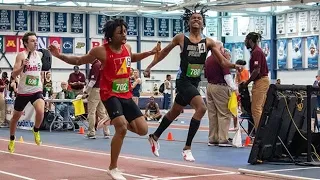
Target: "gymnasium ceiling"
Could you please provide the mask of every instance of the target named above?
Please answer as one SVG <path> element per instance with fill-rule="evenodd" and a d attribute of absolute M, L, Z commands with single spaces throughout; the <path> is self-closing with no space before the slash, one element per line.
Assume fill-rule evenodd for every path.
<path fill-rule="evenodd" d="M 214 11 L 234 13 L 241 15 L 259 15 L 261 14 L 268 15 L 293 11 L 299 11 L 315 9 L 320 9 L 320 5 L 319 0 L 79 0 L 75 1 L 59 0 L 0 0 L 1 7 L 9 7 L 5 9 L 23 9 L 39 11 L 52 11 L 75 12 L 79 12 L 100 13 L 108 15 L 134 14 L 141 15 L 168 16 L 181 15 L 183 7 L 190 7 L 199 2 L 207 5 L 213 16 Z"/>

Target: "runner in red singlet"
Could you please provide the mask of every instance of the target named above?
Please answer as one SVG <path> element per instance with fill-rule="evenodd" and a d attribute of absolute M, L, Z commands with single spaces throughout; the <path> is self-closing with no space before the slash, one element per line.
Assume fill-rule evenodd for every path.
<path fill-rule="evenodd" d="M 58 48 L 50 44 L 49 49 L 54 56 L 69 64 L 76 65 L 80 65 L 90 63 L 98 59 L 102 62 L 102 69 L 100 75 L 100 96 L 107 110 L 111 120 L 115 128 L 115 132 L 111 144 L 111 160 L 109 168 L 109 173 L 112 178 L 121 180 L 125 178 L 117 167 L 117 163 L 118 159 L 126 132 L 129 130 L 137 134 L 142 136 L 146 135 L 148 131 L 148 127 L 144 117 L 138 106 L 136 104 L 132 99 L 131 84 L 129 81 L 131 68 L 131 62 L 136 62 L 156 53 L 158 48 L 154 47 L 151 51 L 136 54 L 131 52 L 131 48 L 130 45 L 126 44 L 127 26 L 126 22 L 120 18 L 106 22 L 103 29 L 105 34 L 105 38 L 108 42 L 108 43 L 91 49 L 89 53 L 83 56 L 67 56 L 59 53 Z"/>

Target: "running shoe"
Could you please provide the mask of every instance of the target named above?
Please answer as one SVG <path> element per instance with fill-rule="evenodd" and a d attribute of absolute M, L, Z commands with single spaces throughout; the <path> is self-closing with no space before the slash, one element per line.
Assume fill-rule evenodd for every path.
<path fill-rule="evenodd" d="M 160 146 L 158 142 L 154 140 L 153 136 L 154 135 L 150 134 L 148 140 L 151 146 L 152 153 L 157 157 L 159 157 L 159 152 Z"/>

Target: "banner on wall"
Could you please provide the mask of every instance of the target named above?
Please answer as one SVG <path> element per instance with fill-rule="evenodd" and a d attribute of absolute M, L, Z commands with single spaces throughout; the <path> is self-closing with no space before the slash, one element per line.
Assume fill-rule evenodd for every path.
<path fill-rule="evenodd" d="M 169 19 L 159 18 L 158 21 L 158 36 L 161 37 L 169 37 Z"/>
<path fill-rule="evenodd" d="M 21 52 L 25 50 L 23 43 L 23 39 L 22 41 L 23 36 L 18 36 L 17 38 L 18 52 Z"/>
<path fill-rule="evenodd" d="M 71 13 L 71 33 L 79 33 L 79 34 L 83 33 L 84 29 L 83 16 L 83 14 L 81 14 Z"/>
<path fill-rule="evenodd" d="M 73 38 L 67 37 L 63 37 L 62 40 L 62 53 L 73 54 L 73 46 L 74 48 L 73 43 Z"/>
<path fill-rule="evenodd" d="M 276 34 L 285 34 L 285 14 L 280 15 L 276 16 Z"/>
<path fill-rule="evenodd" d="M 178 34 L 183 32 L 183 21 L 179 19 L 174 19 L 172 20 L 173 24 L 172 28 L 173 32 L 172 35 L 173 33 L 173 37 L 177 35 Z"/>
<path fill-rule="evenodd" d="M 38 32 L 50 32 L 51 30 L 51 24 L 50 26 L 51 22 L 51 18 L 50 17 L 51 13 L 49 12 L 37 12 L 38 18 L 37 17 L 38 21 L 37 26 L 38 28 Z"/>
<path fill-rule="evenodd" d="M 54 31 L 59 33 L 63 32 L 67 32 L 67 13 L 63 13 L 55 12 L 54 15 L 55 13 L 54 20 Z"/>
<path fill-rule="evenodd" d="M 261 47 L 264 54 L 266 58 L 268 68 L 269 70 L 273 69 L 271 68 L 271 64 L 270 49 L 270 45 L 271 41 L 269 40 L 265 40 L 261 41 Z"/>
<path fill-rule="evenodd" d="M 13 11 L 9 10 L 0 10 L 0 30 L 3 31 L 11 31 L 11 12 Z"/>
<path fill-rule="evenodd" d="M 60 53 L 61 51 L 61 38 L 59 37 L 49 37 L 49 42 L 50 46 L 51 44 L 56 46 L 58 49 Z"/>
<path fill-rule="evenodd" d="M 76 54 L 83 55 L 81 54 L 86 54 L 86 39 L 84 38 L 75 38 L 74 41 L 74 45 L 75 43 L 74 48 L 75 46 L 74 53 Z"/>
<path fill-rule="evenodd" d="M 287 39 L 278 39 L 277 42 L 277 54 L 278 68 L 281 69 L 285 69 L 287 66 Z"/>
<path fill-rule="evenodd" d="M 312 32 L 316 32 L 319 31 L 319 11 L 317 10 L 315 11 L 310 11 L 310 29 Z"/>
<path fill-rule="evenodd" d="M 143 32 L 144 36 L 154 36 L 155 34 L 155 22 L 154 18 L 144 17 L 143 26 Z"/>
<path fill-rule="evenodd" d="M 217 34 L 218 30 L 218 19 L 216 18 L 207 18 L 206 20 L 206 24 L 207 36 L 213 37 L 217 37 L 218 33 Z"/>
<path fill-rule="evenodd" d="M 28 130 L 32 130 L 33 127 L 35 122 L 35 111 L 32 104 L 30 103 L 28 103 L 25 108 L 22 114 L 22 115 L 18 121 L 17 126 L 17 128 L 22 129 Z M 6 99 L 6 120 L 10 122 L 10 121 L 12 117 L 14 106 L 14 100 L 10 99 Z"/>
<path fill-rule="evenodd" d="M 297 27 L 297 20 L 295 11 L 294 13 L 288 13 L 287 16 L 286 27 L 287 25 L 287 33 L 296 33 Z"/>
<path fill-rule="evenodd" d="M 17 37 L 15 36 L 5 36 L 5 51 L 8 52 L 16 52 L 17 50 Z"/>
<path fill-rule="evenodd" d="M 18 10 L 14 11 L 14 31 L 19 31 L 19 32 L 23 31 L 27 31 L 28 29 L 28 11 L 21 10 Z"/>
<path fill-rule="evenodd" d="M 306 11 L 304 12 L 299 12 L 298 15 L 299 22 L 298 24 L 299 28 L 299 32 L 307 32 L 308 30 L 308 12 Z"/>
<path fill-rule="evenodd" d="M 247 35 L 247 34 L 249 31 L 249 27 L 250 17 L 239 17 L 237 18 L 238 30 L 238 36 L 243 36 Z"/>
<path fill-rule="evenodd" d="M 91 47 L 90 45 L 91 48 L 102 45 L 102 39 L 91 39 Z"/>
<path fill-rule="evenodd" d="M 302 38 L 300 37 L 296 37 L 298 38 L 292 38 L 292 53 L 291 51 L 292 57 L 292 67 L 295 68 L 302 68 L 302 54 L 303 52 L 301 46 L 302 48 Z"/>
<path fill-rule="evenodd" d="M 138 34 L 138 18 L 133 16 L 126 16 L 125 18 L 128 25 L 127 34 L 127 35 L 132 36 L 137 36 Z"/>
<path fill-rule="evenodd" d="M 233 32 L 234 28 L 233 30 L 234 22 L 234 18 L 232 17 L 228 18 L 222 18 L 222 35 L 223 37 L 228 36 L 233 36 Z"/>
<path fill-rule="evenodd" d="M 309 36 L 311 37 L 307 37 L 307 49 L 306 47 L 308 54 L 308 68 L 317 68 L 318 66 L 319 47 L 318 44 L 318 36 Z"/>
<path fill-rule="evenodd" d="M 39 37 L 37 37 L 38 43 L 38 44 L 37 48 L 40 49 L 45 49 L 49 46 L 47 44 L 48 42 L 48 37 L 37 36 Z"/>
<path fill-rule="evenodd" d="M 3 50 L 3 36 L 0 35 L 0 51 L 2 54 Z M 0 60 L 1 60 L 1 59 L 0 58 Z"/>
<path fill-rule="evenodd" d="M 244 43 L 240 42 L 236 43 L 235 44 L 235 58 L 236 62 L 238 60 L 244 60 Z"/>

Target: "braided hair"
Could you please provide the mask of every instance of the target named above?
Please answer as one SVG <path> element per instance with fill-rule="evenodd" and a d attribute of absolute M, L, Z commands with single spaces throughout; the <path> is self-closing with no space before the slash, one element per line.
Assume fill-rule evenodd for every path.
<path fill-rule="evenodd" d="M 246 39 L 251 40 L 252 40 L 253 43 L 259 43 L 257 42 L 261 41 L 262 37 L 261 34 L 254 32 L 250 32 L 246 37 Z"/>
<path fill-rule="evenodd" d="M 117 18 L 117 19 L 110 20 L 105 23 L 103 28 L 104 38 L 108 41 L 106 42 L 110 43 L 113 36 L 114 32 L 116 29 L 116 28 L 120 26 L 121 27 L 121 31 L 124 31 L 123 26 L 124 26 L 126 30 L 128 27 L 127 23 L 122 19 L 121 18 Z"/>
<path fill-rule="evenodd" d="M 205 15 L 206 17 L 205 13 L 209 10 L 205 8 L 207 7 L 206 6 L 202 6 L 202 7 L 199 12 L 197 12 L 197 8 L 199 8 L 201 6 L 200 3 L 198 3 L 194 6 L 193 10 L 187 9 L 189 8 L 184 7 L 185 12 L 184 13 L 181 17 L 181 18 L 184 22 L 185 32 L 189 32 L 190 31 L 189 22 L 190 18 L 193 14 L 197 13 L 201 15 L 203 19 L 203 26 L 204 28 L 206 24 L 205 21 Z"/>

